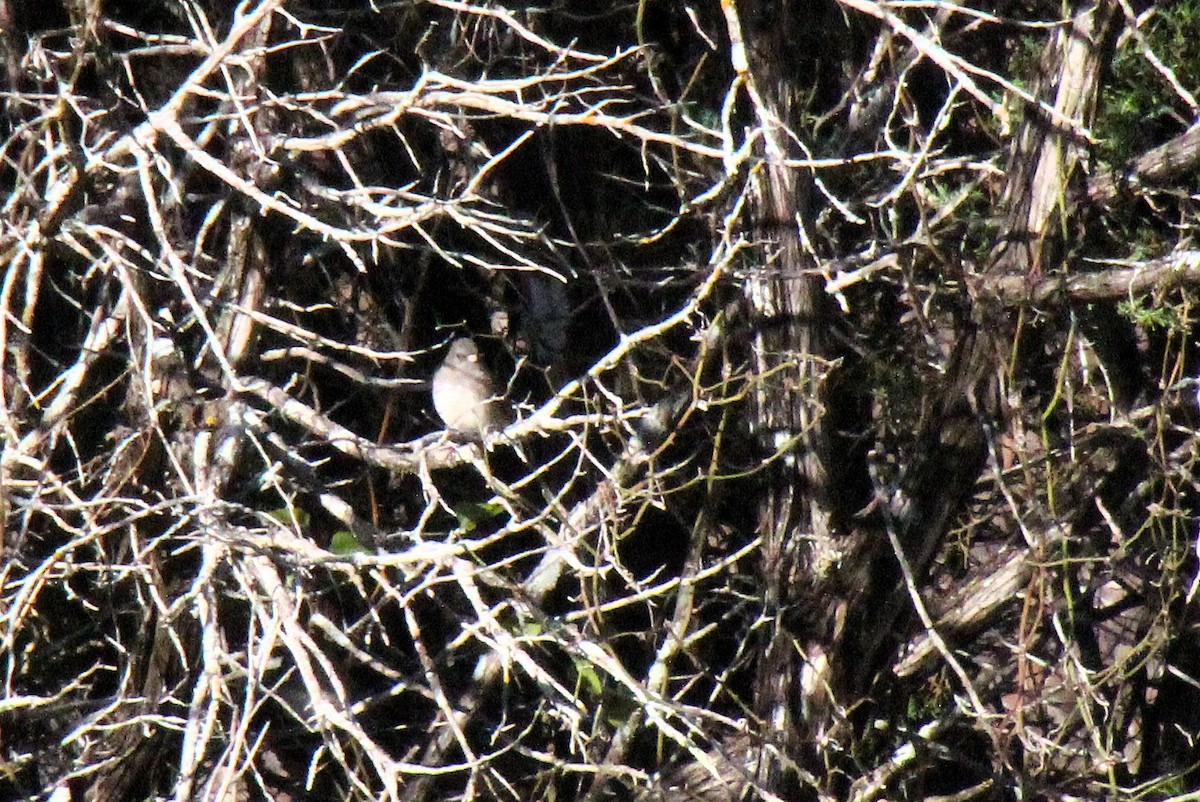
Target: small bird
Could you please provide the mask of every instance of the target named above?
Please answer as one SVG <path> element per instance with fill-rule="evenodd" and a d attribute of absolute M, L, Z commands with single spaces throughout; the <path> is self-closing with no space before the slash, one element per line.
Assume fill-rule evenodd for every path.
<path fill-rule="evenodd" d="M 478 348 L 472 339 L 464 337 L 453 340 L 443 361 L 434 374 L 432 381 L 432 395 L 434 408 L 446 425 L 447 430 L 457 434 L 481 437 L 503 428 L 508 422 L 507 408 L 487 368 L 482 362 Z"/>

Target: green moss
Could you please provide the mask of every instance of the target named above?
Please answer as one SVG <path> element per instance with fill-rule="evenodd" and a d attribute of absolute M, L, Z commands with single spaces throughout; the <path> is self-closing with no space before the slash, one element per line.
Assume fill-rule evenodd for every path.
<path fill-rule="evenodd" d="M 1118 312 L 1139 327 L 1150 330 L 1162 330 L 1175 333 L 1187 331 L 1190 327 L 1190 310 L 1195 307 L 1192 303 L 1174 304 L 1160 304 L 1149 298 L 1144 297 L 1118 302 Z"/>
<path fill-rule="evenodd" d="M 1156 67 L 1147 58 L 1141 42 L 1128 36 L 1113 60 L 1111 77 L 1102 93 L 1095 130 L 1099 143 L 1097 154 L 1102 161 L 1110 165 L 1119 165 L 1148 148 L 1183 130 L 1194 115 Z M 1200 82 L 1200 0 L 1185 0 L 1156 11 L 1140 29 L 1150 49 L 1175 75 L 1181 85 L 1194 89 Z"/>

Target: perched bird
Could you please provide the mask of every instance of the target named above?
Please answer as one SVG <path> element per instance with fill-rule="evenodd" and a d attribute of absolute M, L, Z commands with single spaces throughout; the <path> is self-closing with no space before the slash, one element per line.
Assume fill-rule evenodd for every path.
<path fill-rule="evenodd" d="M 453 340 L 443 361 L 435 372 L 432 381 L 432 395 L 434 408 L 451 432 L 479 437 L 503 428 L 508 422 L 507 408 L 488 370 L 482 361 L 478 348 L 472 339 L 465 337 Z"/>

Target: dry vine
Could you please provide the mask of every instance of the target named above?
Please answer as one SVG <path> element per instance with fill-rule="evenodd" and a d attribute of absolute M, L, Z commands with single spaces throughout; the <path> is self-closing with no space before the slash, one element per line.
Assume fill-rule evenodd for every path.
<path fill-rule="evenodd" d="M 828 0 L 806 16 L 765 0 L 506 5 L 453 1 L 306 5 L 285 1 L 62 4 L 45 19 L 0 0 L 5 72 L 0 307 L 0 507 L 6 556 L 0 572 L 0 797 L 35 799 L 688 800 L 1170 796 L 1197 780 L 1196 503 L 1195 200 L 1185 186 L 1198 149 L 1190 117 L 1120 164 L 1092 166 L 1108 65 L 1116 52 L 1150 66 L 1174 107 L 1196 114 L 1188 84 L 1152 32 L 1172 20 L 1118 1 L 986 11 L 955 4 Z M 431 409 L 428 382 L 449 340 L 467 333 L 505 378 L 516 421 L 479 439 L 445 432 Z M 1117 235 L 1128 219 L 1173 238 L 1148 254 Z"/>

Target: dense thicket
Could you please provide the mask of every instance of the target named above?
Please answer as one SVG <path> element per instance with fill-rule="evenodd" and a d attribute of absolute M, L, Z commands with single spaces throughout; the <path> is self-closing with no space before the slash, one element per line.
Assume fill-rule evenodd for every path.
<path fill-rule="evenodd" d="M 596 800 L 1171 798 L 1200 785 L 1198 425 L 1196 164 L 1200 159 L 1200 3 L 653 0 L 568 2 L 195 0 L 0 3 L 1 112 L 0 504 L 5 553 L 0 573 L 0 797 L 73 799 Z M 515 416 L 502 432 L 444 432 L 428 383 L 452 339 L 473 336 Z"/>

